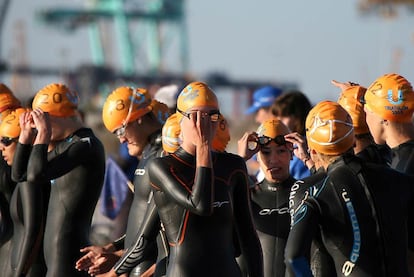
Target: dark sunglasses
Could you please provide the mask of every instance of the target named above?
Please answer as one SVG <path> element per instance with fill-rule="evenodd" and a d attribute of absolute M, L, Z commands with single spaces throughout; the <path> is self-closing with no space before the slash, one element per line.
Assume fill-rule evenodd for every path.
<path fill-rule="evenodd" d="M 220 118 L 221 113 L 217 110 L 214 110 L 207 113 L 202 113 L 204 116 L 204 114 L 209 116 L 211 121 L 213 122 L 217 122 Z M 184 112 L 177 108 L 177 111 L 187 118 L 190 119 L 191 114 L 194 114 L 196 120 L 197 112 L 189 113 Z"/>
<path fill-rule="evenodd" d="M 16 139 L 15 138 L 3 137 L 0 139 L 0 143 L 7 147 L 8 146 L 12 144 L 12 143 L 16 141 Z"/>

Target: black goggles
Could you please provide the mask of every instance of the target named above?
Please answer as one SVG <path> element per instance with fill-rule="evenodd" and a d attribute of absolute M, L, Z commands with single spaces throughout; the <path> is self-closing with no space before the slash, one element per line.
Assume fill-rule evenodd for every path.
<path fill-rule="evenodd" d="M 16 141 L 16 138 L 3 137 L 0 139 L 0 143 L 7 147 L 8 146 L 12 144 L 12 143 Z"/>
<path fill-rule="evenodd" d="M 262 146 L 268 145 L 271 141 L 274 141 L 276 144 L 281 145 L 285 145 L 286 143 L 286 141 L 283 135 L 279 135 L 274 138 L 272 138 L 265 136 L 258 137 L 258 138 L 257 142 Z"/>
<path fill-rule="evenodd" d="M 215 111 L 206 112 L 202 112 L 202 115 L 209 116 L 211 121 L 213 122 L 217 122 L 220 118 L 221 113 L 217 110 L 213 110 Z M 196 120 L 197 112 L 195 111 L 192 113 L 187 113 L 177 108 L 177 111 L 189 119 L 190 119 L 191 114 L 194 114 Z"/>

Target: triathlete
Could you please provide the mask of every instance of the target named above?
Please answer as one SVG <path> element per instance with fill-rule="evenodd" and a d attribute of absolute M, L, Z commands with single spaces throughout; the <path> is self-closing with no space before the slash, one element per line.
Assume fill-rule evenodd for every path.
<path fill-rule="evenodd" d="M 408 206 L 414 195 L 414 189 L 411 178 L 386 166 L 364 162 L 352 153 L 355 138 L 351 117 L 337 102 L 323 101 L 316 105 L 310 112 L 306 121 L 306 135 L 311 157 L 325 168 L 327 177 L 310 184 L 313 177 L 303 180 L 309 189 L 300 195 L 296 187 L 292 186 L 290 198 L 292 210 L 292 226 L 287 243 L 285 257 L 289 272 L 295 276 L 312 276 L 307 256 L 314 234 L 320 231 L 324 245 L 334 262 L 337 276 L 408 276 L 406 261 L 406 230 L 400 227 L 405 225 Z"/>
<path fill-rule="evenodd" d="M 150 180 L 154 188 L 154 197 L 159 215 L 164 227 L 170 247 L 170 253 L 167 271 L 167 276 L 241 276 L 241 272 L 235 258 L 234 235 L 234 227 L 239 237 L 241 251 L 247 262 L 250 276 L 263 276 L 263 267 L 260 243 L 254 228 L 248 196 L 248 189 L 247 172 L 244 160 L 235 154 L 213 152 L 211 145 L 220 115 L 218 102 L 214 93 L 206 84 L 199 82 L 193 82 L 186 86 L 179 96 L 177 102 L 177 113 L 181 128 L 182 145 L 177 151 L 170 155 L 152 160 L 148 165 Z"/>
<path fill-rule="evenodd" d="M 11 180 L 11 169 L 3 159 L 0 159 L 0 272 L 5 273 L 10 269 L 9 262 L 11 239 L 13 231 L 12 221 L 10 215 L 9 208 L 11 196 L 16 185 L 16 183 Z M 14 95 L 10 89 L 4 84 L 0 82 L 0 122 L 13 110 L 21 106 L 20 102 Z"/>
<path fill-rule="evenodd" d="M 289 201 L 289 196 L 290 190 L 295 181 L 289 172 L 289 166 L 293 153 L 293 145 L 285 140 L 284 136 L 289 133 L 289 129 L 280 120 L 274 119 L 263 121 L 257 130 L 257 132 L 247 133 L 239 140 L 239 155 L 247 160 L 254 151 L 246 151 L 249 143 L 256 147 L 249 148 L 258 151 L 257 158 L 261 169 L 264 174 L 264 180 L 254 186 L 251 190 L 251 202 L 254 221 L 258 235 L 260 240 L 263 253 L 264 276 L 268 277 L 285 276 L 284 251 L 290 228 Z"/>
<path fill-rule="evenodd" d="M 3 272 L 4 276 L 45 276 L 46 270 L 42 248 L 43 242 L 43 235 L 46 218 L 47 204 L 49 199 L 50 187 L 50 182 L 45 182 L 28 181 L 17 183 L 16 187 L 13 192 L 10 203 L 10 212 L 13 223 L 13 234 L 11 242 L 11 247 L 9 256 L 12 273 Z M 2 152 L 3 158 L 10 167 L 13 163 L 13 159 L 21 129 L 19 123 L 20 115 L 30 112 L 23 108 L 18 108 L 5 117 L 0 125 L 0 149 Z"/>
<path fill-rule="evenodd" d="M 84 126 L 79 116 L 77 108 L 79 100 L 78 95 L 63 84 L 53 83 L 41 89 L 35 96 L 32 105 L 33 109 L 32 117 L 26 117 L 25 121 L 21 122 L 22 126 L 31 126 L 31 128 L 25 127 L 19 138 L 12 170 L 14 179 L 19 182 L 25 180 L 27 171 L 27 180 L 51 181 L 51 190 L 46 221 L 44 247 L 45 259 L 47 267 L 47 276 L 60 276 L 64 277 L 87 276 L 86 272 L 78 272 L 74 266 L 80 255 L 78 250 L 90 244 L 89 237 L 92 217 L 102 188 L 105 170 L 105 155 L 103 146 L 91 129 Z M 35 145 L 31 139 L 36 135 Z M 49 150 L 47 144 L 50 139 Z M 43 142 L 36 145 L 36 141 Z"/>
<path fill-rule="evenodd" d="M 386 144 L 391 150 L 391 168 L 412 175 L 414 174 L 414 126 L 412 122 L 412 118 L 414 110 L 414 92 L 410 83 L 407 79 L 400 75 L 393 73 L 381 76 L 370 85 L 367 90 L 365 96 L 365 108 L 367 124 L 376 143 L 382 145 Z M 414 276 L 414 206 L 411 206 L 408 224 L 408 232 L 409 262 L 410 274 Z"/>
<path fill-rule="evenodd" d="M 115 276 L 127 273 L 131 276 L 140 276 L 145 273 L 153 272 L 155 262 L 165 259 L 168 249 L 163 245 L 162 236 L 158 237 L 158 244 L 156 236 L 145 248 L 145 257 L 137 264 L 129 261 L 135 258 L 124 252 L 136 243 L 136 234 L 141 226 L 148 206 L 153 197 L 146 167 L 148 162 L 155 157 L 161 155 L 162 151 L 161 133 L 162 125 L 160 121 L 166 118 L 165 113 L 159 113 L 155 105 L 163 105 L 155 102 L 144 88 L 136 88 L 122 86 L 114 90 L 107 98 L 104 104 L 102 114 L 104 125 L 111 132 L 117 135 L 120 143 L 127 143 L 129 155 L 140 157 L 140 161 L 135 171 L 134 184 L 134 197 L 129 212 L 126 233 L 124 237 L 103 247 L 90 246 L 80 250 L 86 254 L 75 263 L 78 270 L 86 270 L 92 275 L 108 273 L 104 276 Z M 159 231 L 159 220 L 154 221 L 155 228 Z M 160 272 L 158 276 L 164 274 Z"/>
<path fill-rule="evenodd" d="M 364 110 L 364 106 L 361 102 L 361 99 L 364 99 L 366 88 L 354 83 L 349 82 L 343 83 L 333 80 L 331 83 L 341 89 L 341 93 L 337 102 L 349 113 L 352 119 L 354 127 L 355 140 L 354 151 L 355 155 L 366 161 L 371 162 L 378 163 L 386 165 L 390 165 L 391 161 L 391 153 L 389 147 L 386 145 L 376 145 L 366 122 L 366 114 Z"/>

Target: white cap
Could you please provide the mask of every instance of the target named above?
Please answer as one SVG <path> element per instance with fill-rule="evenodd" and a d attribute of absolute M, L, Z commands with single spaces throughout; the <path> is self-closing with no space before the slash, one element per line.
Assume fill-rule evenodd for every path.
<path fill-rule="evenodd" d="M 174 84 L 171 85 L 165 86 L 164 86 L 158 89 L 158 90 L 154 95 L 154 99 L 165 104 L 170 108 L 174 108 L 176 107 L 178 92 L 178 86 Z"/>

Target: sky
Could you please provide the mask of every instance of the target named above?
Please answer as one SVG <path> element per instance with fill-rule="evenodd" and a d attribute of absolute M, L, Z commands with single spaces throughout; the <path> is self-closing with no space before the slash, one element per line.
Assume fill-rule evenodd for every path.
<path fill-rule="evenodd" d="M 207 1 L 187 0 L 185 6 L 188 31 L 188 46 L 189 68 L 192 75 L 202 78 L 212 72 L 221 72 L 230 78 L 236 80 L 252 80 L 282 82 L 294 82 L 315 103 L 324 99 L 337 99 L 338 90 L 330 84 L 330 80 L 351 81 L 367 86 L 383 74 L 395 71 L 414 83 L 414 12 L 410 13 L 407 9 L 400 9 L 398 16 L 392 19 L 384 19 L 376 15 L 361 15 L 357 8 L 357 0 L 284 1 L 270 0 L 249 1 L 243 0 L 211 0 Z M 86 29 L 81 29 L 72 33 L 66 33 L 41 24 L 35 17 L 35 12 L 48 7 L 82 5 L 83 1 L 65 0 L 12 0 L 3 30 L 1 58 L 10 61 L 16 58 L 17 41 L 14 26 L 19 19 L 25 22 L 25 54 L 27 63 L 40 66 L 63 65 L 69 68 L 92 61 Z M 34 92 L 44 86 L 49 81 L 39 78 L 33 81 Z M 3 76 L 3 82 L 8 83 L 11 77 Z"/>

